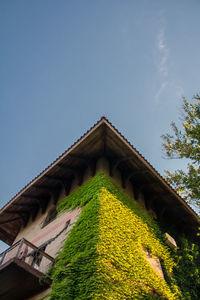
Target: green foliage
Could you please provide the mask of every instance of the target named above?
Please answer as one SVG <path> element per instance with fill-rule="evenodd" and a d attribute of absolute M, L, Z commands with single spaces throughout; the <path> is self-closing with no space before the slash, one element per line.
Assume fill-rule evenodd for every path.
<path fill-rule="evenodd" d="M 194 102 L 190 103 L 183 99 L 183 106 L 182 127 L 180 131 L 174 122 L 171 123 L 171 125 L 174 135 L 167 134 L 162 136 L 163 140 L 163 147 L 168 158 L 177 158 L 181 159 L 184 158 L 189 159 L 188 168 L 187 173 L 182 170 L 177 170 L 173 173 L 166 171 L 166 178 L 169 182 L 181 195 L 185 200 L 194 205 L 200 206 L 200 139 L 200 98 L 198 95 L 194 97 Z"/>
<path fill-rule="evenodd" d="M 182 299 L 189 300 L 196 300 L 200 299 L 200 259 L 199 246 L 193 243 L 188 241 L 184 236 L 179 239 L 179 248 L 173 253 L 173 257 L 176 264 L 173 272 L 174 274 L 174 279 L 182 292 Z"/>
<path fill-rule="evenodd" d="M 199 282 L 198 271 L 195 267 L 197 259 L 197 252 L 193 253 L 194 257 L 192 264 L 192 269 L 188 259 L 188 268 L 183 269 L 184 265 L 184 261 L 187 257 L 187 251 L 182 249 L 174 253 L 174 260 L 170 256 L 170 252 L 164 244 L 162 234 L 157 225 L 151 218 L 145 210 L 143 209 L 127 195 L 115 183 L 102 173 L 98 174 L 63 200 L 58 207 L 58 212 L 79 207 L 82 207 L 82 211 L 76 223 L 70 232 L 64 246 L 59 253 L 53 266 L 49 274 L 53 281 L 52 286 L 52 291 L 49 296 L 49 300 L 58 300 L 117 299 L 197 299 L 192 284 L 192 272 L 196 274 L 194 287 L 199 288 Z M 167 284 L 150 266 L 145 259 L 143 248 L 160 258 L 166 272 Z M 174 266 L 174 277 L 170 275 Z M 185 278 L 190 278 L 191 280 L 187 279 L 188 285 L 184 282 Z M 183 292 L 184 298 L 181 295 L 180 290 Z M 188 298 L 190 294 L 194 298 Z M 183 256 L 181 251 L 185 251 Z M 180 264 L 180 268 L 176 263 Z"/>
<path fill-rule="evenodd" d="M 136 214 L 138 204 L 132 201 L 131 209 L 125 204 L 119 200 L 117 196 L 110 193 L 104 188 L 102 188 L 100 196 L 99 225 L 99 239 L 97 251 L 98 253 L 98 271 L 101 276 L 101 285 L 98 290 L 95 299 L 105 300 L 120 299 L 139 299 L 144 296 L 153 294 L 167 299 L 176 299 L 179 294 L 178 287 L 173 284 L 172 286 L 173 292 L 169 287 L 166 282 L 151 266 L 147 260 L 147 256 L 152 260 L 158 257 L 162 260 L 169 277 L 172 272 L 174 264 L 167 247 L 162 243 L 160 239 L 155 236 L 150 229 L 154 222 L 146 212 L 146 218 L 149 218 L 152 225 L 148 225 L 143 221 L 144 215 L 141 217 L 140 213 Z M 124 194 L 124 200 L 129 197 Z"/>
<path fill-rule="evenodd" d="M 59 254 L 53 267 L 50 273 L 52 280 L 53 278 L 52 291 L 49 298 L 52 300 L 86 299 L 93 299 L 93 294 L 97 287 L 96 264 L 97 257 L 96 250 L 96 246 L 98 239 L 98 221 L 97 214 L 99 206 L 98 199 L 95 194 L 94 196 L 90 201 L 83 209 L 80 217 L 75 225 L 72 229 L 68 238 L 62 250 Z"/>
<path fill-rule="evenodd" d="M 140 215 L 143 220 L 149 227 L 152 232 L 157 236 L 161 237 L 158 227 L 152 220 L 148 213 L 135 202 L 116 184 L 112 180 L 102 173 L 97 174 L 97 175 L 80 187 L 74 192 L 63 200 L 58 206 L 57 209 L 58 213 L 68 209 L 74 209 L 78 207 L 82 207 L 88 203 L 93 197 L 98 197 L 100 191 L 102 187 L 106 187 L 107 191 L 114 195 L 129 208 L 134 210 L 137 215 Z"/>

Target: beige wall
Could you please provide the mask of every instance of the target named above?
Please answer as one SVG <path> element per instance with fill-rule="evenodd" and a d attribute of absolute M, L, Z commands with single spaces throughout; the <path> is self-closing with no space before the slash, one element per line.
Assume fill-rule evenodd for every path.
<path fill-rule="evenodd" d="M 67 235 L 75 223 L 80 213 L 81 209 L 76 209 L 72 211 L 66 211 L 60 214 L 51 222 L 43 228 L 42 227 L 43 222 L 52 206 L 51 204 L 43 215 L 40 211 L 39 213 L 34 221 L 30 220 L 28 224 L 24 229 L 23 227 L 17 236 L 15 243 L 22 238 L 24 238 L 29 241 L 33 244 L 38 247 L 61 232 L 65 226 L 67 221 L 70 220 L 70 224 L 66 230 L 61 234 L 51 243 L 47 247 L 45 251 L 51 256 L 55 257 L 58 250 L 62 247 L 63 243 L 66 239 Z"/>
<path fill-rule="evenodd" d="M 65 226 L 67 221 L 70 220 L 70 224 L 66 230 L 62 233 L 51 243 L 46 247 L 45 252 L 51 256 L 56 258 L 56 255 L 64 244 L 65 240 L 66 240 L 67 236 L 74 225 L 80 214 L 81 209 L 77 209 L 72 211 L 67 211 L 58 215 L 56 219 L 51 222 L 43 228 L 40 228 L 49 211 L 53 207 L 50 205 L 47 210 L 45 214 L 39 213 L 37 217 L 34 221 L 30 221 L 26 228 L 22 228 L 16 239 L 16 242 L 22 238 L 26 239 L 35 245 L 39 246 L 57 235 Z M 41 263 L 39 267 L 39 271 L 46 273 L 51 265 L 50 261 L 43 257 Z M 49 293 L 51 289 L 48 289 L 28 299 L 31 300 L 37 300 L 41 299 Z"/>

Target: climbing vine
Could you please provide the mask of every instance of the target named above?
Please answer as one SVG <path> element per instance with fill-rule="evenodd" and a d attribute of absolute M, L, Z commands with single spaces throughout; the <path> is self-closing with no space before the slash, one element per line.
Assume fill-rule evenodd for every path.
<path fill-rule="evenodd" d="M 175 267 L 173 273 L 174 273 L 174 277 L 182 293 L 182 299 L 189 300 L 200 299 L 200 259 L 199 246 L 187 240 L 185 236 L 181 236 L 178 240 L 179 248 L 174 251 L 172 255 L 175 262 L 176 262 Z"/>
<path fill-rule="evenodd" d="M 99 227 L 100 234 L 97 248 L 98 258 L 98 271 L 102 276 L 102 283 L 97 294 L 97 299 L 135 299 L 150 294 L 156 294 L 168 299 L 174 299 L 179 294 L 178 289 L 174 287 L 174 292 L 171 291 L 165 280 L 158 275 L 151 266 L 146 259 L 144 249 L 147 249 L 151 256 L 157 256 L 162 260 L 168 273 L 172 273 L 174 263 L 169 254 L 168 250 L 152 232 L 139 215 L 133 213 L 136 204 L 132 203 L 132 211 L 104 188 L 103 187 L 100 194 Z"/>
<path fill-rule="evenodd" d="M 69 300 L 74 299 L 78 300 L 123 299 L 197 299 L 199 298 L 183 298 L 184 290 L 178 286 L 180 280 L 174 279 L 177 268 L 179 253 L 171 253 L 169 248 L 164 243 L 163 236 L 158 226 L 143 208 L 142 208 L 106 175 L 99 173 L 62 201 L 57 208 L 58 213 L 65 210 L 72 210 L 78 207 L 83 208 L 78 220 L 72 229 L 49 274 L 52 279 L 52 291 L 49 296 L 50 300 Z M 156 272 L 149 263 L 146 258 L 147 253 L 152 258 L 157 257 L 161 261 L 167 281 Z"/>
<path fill-rule="evenodd" d="M 62 250 L 57 257 L 56 261 L 50 273 L 53 280 L 52 287 L 52 291 L 49 298 L 57 300 L 60 299 L 93 299 L 93 295 L 97 287 L 96 264 L 97 258 L 96 247 L 98 240 L 98 215 L 99 203 L 97 197 L 94 196 L 90 201 L 83 209 L 81 215 L 72 229 L 68 238 Z"/>

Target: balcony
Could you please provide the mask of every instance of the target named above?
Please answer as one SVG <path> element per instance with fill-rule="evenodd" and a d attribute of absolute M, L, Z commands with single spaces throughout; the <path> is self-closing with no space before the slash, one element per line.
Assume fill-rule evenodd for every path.
<path fill-rule="evenodd" d="M 37 247 L 28 241 L 23 239 L 13 245 L 4 252 L 0 254 L 0 300 L 12 300 L 10 299 L 20 300 L 25 299 L 34 295 L 47 288 L 51 285 L 51 280 L 47 278 L 43 279 L 40 283 L 40 278 L 45 274 L 51 266 L 54 259 L 45 252 L 44 251 L 45 247 Z"/>

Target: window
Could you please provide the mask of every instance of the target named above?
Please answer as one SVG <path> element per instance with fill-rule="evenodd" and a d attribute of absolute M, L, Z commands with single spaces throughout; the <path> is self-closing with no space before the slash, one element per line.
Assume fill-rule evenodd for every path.
<path fill-rule="evenodd" d="M 65 230 L 69 227 L 71 220 L 68 220 L 65 225 L 64 230 Z"/>
<path fill-rule="evenodd" d="M 57 214 L 56 207 L 53 207 L 48 213 L 45 219 L 44 220 L 42 225 L 41 228 L 43 228 L 55 219 Z"/>

